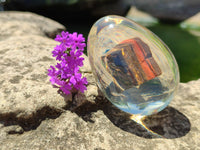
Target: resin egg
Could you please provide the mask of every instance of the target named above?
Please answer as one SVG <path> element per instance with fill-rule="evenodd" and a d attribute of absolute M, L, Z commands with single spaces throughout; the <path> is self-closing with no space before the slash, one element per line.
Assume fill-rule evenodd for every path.
<path fill-rule="evenodd" d="M 173 98 L 179 82 L 179 72 L 177 63 L 173 55 L 167 46 L 153 33 L 144 27 L 126 18 L 112 15 L 113 16 L 107 16 L 100 19 L 92 26 L 88 38 L 87 50 L 92 70 L 99 88 L 110 101 L 120 109 L 131 114 L 148 115 L 159 112 L 167 106 Z"/>

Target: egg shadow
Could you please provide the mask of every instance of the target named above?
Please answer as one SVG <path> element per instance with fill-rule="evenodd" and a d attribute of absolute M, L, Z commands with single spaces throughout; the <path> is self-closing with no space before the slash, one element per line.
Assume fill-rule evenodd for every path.
<path fill-rule="evenodd" d="M 115 106 L 108 100 L 104 97 L 100 91 L 99 90 L 99 94 L 93 102 L 88 101 L 85 95 L 81 94 L 79 95 L 77 100 L 73 100 L 71 103 L 70 101 L 68 105 L 69 106 L 64 109 L 69 110 L 75 113 L 85 121 L 88 122 L 94 123 L 92 116 L 93 113 L 99 111 L 97 110 L 102 110 L 107 118 L 116 126 L 121 129 L 127 132 L 137 135 L 137 136 L 149 139 L 156 138 L 160 138 L 173 139 L 185 136 L 190 130 L 191 126 L 189 119 L 182 113 L 170 106 L 167 107 L 159 113 L 145 117 L 146 118 L 142 121 L 145 126 L 156 134 L 153 134 L 141 125 L 137 123 L 129 117 L 133 116 L 132 115 L 128 113 L 122 111 Z M 74 95 L 72 99 L 76 98 L 74 97 Z M 159 135 L 157 136 L 154 135 Z"/>
<path fill-rule="evenodd" d="M 165 109 L 158 113 L 150 116 L 147 116 L 143 121 L 144 125 L 159 136 L 156 136 L 147 130 L 141 125 L 130 119 L 131 115 L 120 110 L 110 103 L 106 103 L 106 104 L 103 109 L 104 113 L 111 122 L 116 126 L 125 131 L 136 135 L 140 137 L 151 139 L 160 137 L 169 139 L 173 139 L 178 138 L 184 136 L 190 131 L 191 125 L 189 120 L 185 115 L 174 108 L 170 106 L 166 107 Z"/>

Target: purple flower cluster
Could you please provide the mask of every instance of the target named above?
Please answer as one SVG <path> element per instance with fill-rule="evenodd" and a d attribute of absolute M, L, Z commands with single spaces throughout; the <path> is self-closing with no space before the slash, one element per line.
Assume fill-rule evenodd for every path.
<path fill-rule="evenodd" d="M 55 41 L 61 42 L 60 43 L 60 44 L 56 46 L 52 52 L 54 58 L 55 56 L 57 61 L 59 61 L 55 67 L 51 65 L 49 70 L 48 68 L 48 76 L 50 76 L 50 82 L 54 85 L 58 86 L 66 95 L 70 94 L 72 90 L 77 89 L 75 90 L 79 90 L 83 93 L 86 89 L 87 90 L 86 86 L 88 82 L 86 78 L 81 76 L 83 75 L 79 72 L 79 67 L 83 66 L 83 62 L 84 58 L 80 57 L 83 53 L 84 47 L 86 46 L 85 41 L 85 39 L 82 34 L 78 34 L 75 32 L 72 34 L 63 31 L 61 34 L 56 36 Z"/>

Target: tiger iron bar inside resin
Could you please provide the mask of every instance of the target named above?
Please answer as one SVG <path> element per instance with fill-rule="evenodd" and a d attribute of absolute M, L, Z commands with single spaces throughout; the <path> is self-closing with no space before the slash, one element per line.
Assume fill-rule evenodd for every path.
<path fill-rule="evenodd" d="M 158 76 L 162 73 L 160 68 L 153 57 L 151 52 L 149 46 L 145 43 L 139 38 L 138 37 L 136 38 L 129 39 L 123 41 L 110 50 L 101 57 L 103 63 L 106 68 L 107 71 L 113 76 L 114 80 L 114 82 L 118 82 L 118 83 L 122 88 L 126 89 L 132 87 L 132 84 L 136 86 L 142 84 L 147 81 L 151 80 Z"/>

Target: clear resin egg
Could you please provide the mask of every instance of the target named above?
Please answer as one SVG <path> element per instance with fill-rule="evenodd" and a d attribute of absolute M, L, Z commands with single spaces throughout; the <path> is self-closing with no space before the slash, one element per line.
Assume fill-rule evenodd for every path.
<path fill-rule="evenodd" d="M 167 106 L 173 98 L 179 82 L 179 72 L 177 63 L 173 55 L 167 46 L 157 36 L 147 29 L 131 20 L 123 17 L 111 15 L 112 16 L 107 16 L 100 19 L 92 26 L 88 38 L 87 50 L 92 70 L 98 86 L 105 96 L 109 100 L 120 109 L 131 114 L 150 115 L 159 112 Z"/>

